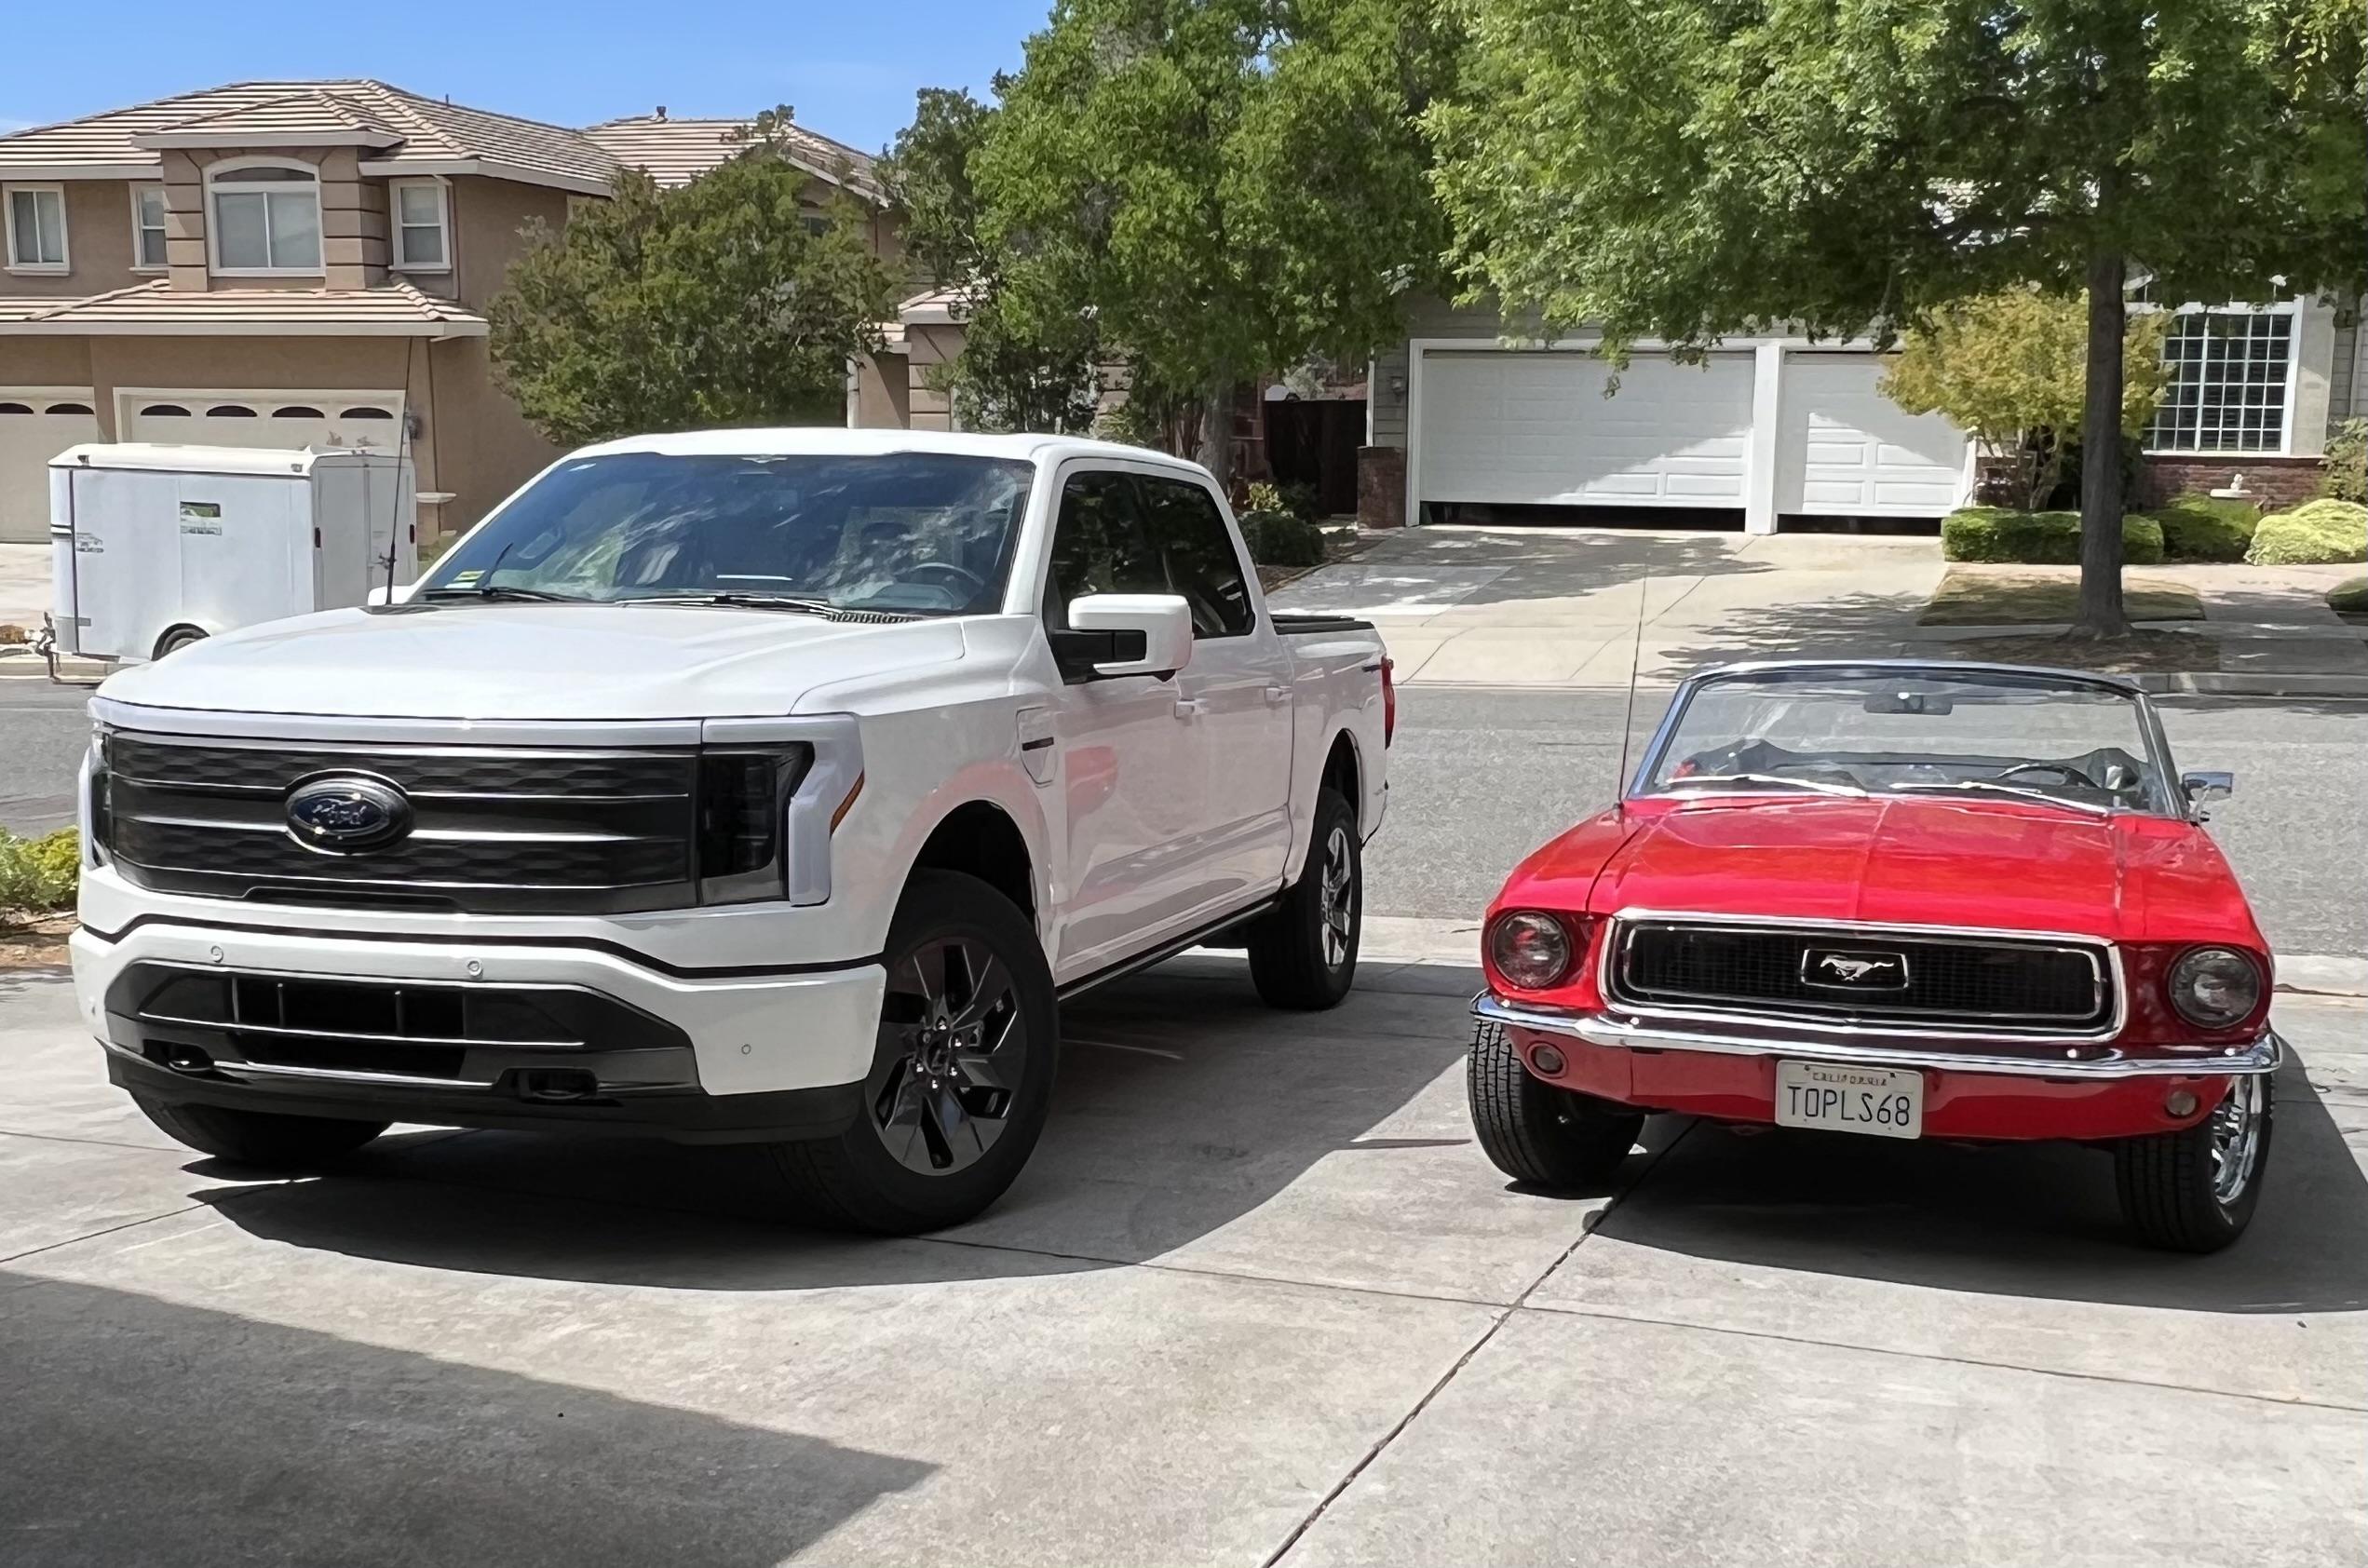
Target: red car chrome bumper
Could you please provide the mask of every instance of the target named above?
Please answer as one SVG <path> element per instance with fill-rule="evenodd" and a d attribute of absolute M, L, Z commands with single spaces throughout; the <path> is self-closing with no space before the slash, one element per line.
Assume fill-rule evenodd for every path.
<path fill-rule="evenodd" d="M 1502 1025 L 1530 1072 L 1546 1082 L 1639 1108 L 1767 1124 L 1775 1120 L 1776 1068 L 1779 1060 L 1915 1070 L 1925 1075 L 1923 1133 L 1928 1138 L 2029 1140 L 2132 1137 L 2190 1126 L 2211 1112 L 2229 1077 L 2275 1072 L 2284 1057 L 2283 1042 L 2270 1030 L 2247 1046 L 2144 1055 L 2104 1046 L 2064 1046 L 2050 1055 L 2025 1042 L 1994 1051 L 1895 1034 L 1761 1031 L 1740 1019 L 1732 1032 L 1701 1024 L 1665 1025 L 1615 1015 L 1530 1007 L 1484 993 L 1472 1005 L 1475 1017 Z M 2169 1109 L 2177 1093 L 2184 1115 Z M 1541 1062 L 1539 1046 L 1553 1048 Z"/>

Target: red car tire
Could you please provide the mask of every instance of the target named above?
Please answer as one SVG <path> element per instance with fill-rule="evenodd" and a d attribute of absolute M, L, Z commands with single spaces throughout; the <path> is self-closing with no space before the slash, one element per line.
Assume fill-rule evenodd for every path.
<path fill-rule="evenodd" d="M 2226 1097 L 2212 1115 L 2182 1130 L 2116 1141 L 2113 1146 L 2120 1207 L 2128 1223 L 2148 1245 L 2200 1254 L 2218 1250 L 2234 1242 L 2249 1224 L 2257 1205 L 2269 1154 L 2274 1122 L 2274 1094 L 2270 1078 L 2263 1075 L 2232 1079 Z"/>
<path fill-rule="evenodd" d="M 1644 1119 L 1641 1112 L 1543 1082 L 1531 1075 L 1497 1024 L 1483 1021 L 1477 1026 L 1468 1063 L 1468 1099 L 1475 1132 L 1483 1151 L 1501 1171 L 1518 1182 L 1551 1190 L 1603 1190 L 1630 1152 Z"/>

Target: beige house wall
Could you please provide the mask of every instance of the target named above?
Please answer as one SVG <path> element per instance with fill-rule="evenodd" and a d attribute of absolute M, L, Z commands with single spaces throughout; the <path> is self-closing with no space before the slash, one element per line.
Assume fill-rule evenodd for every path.
<path fill-rule="evenodd" d="M 454 339 L 427 345 L 423 355 L 431 381 L 434 405 L 427 423 L 436 435 L 438 488 L 454 497 L 440 510 L 438 520 L 446 532 L 467 528 L 518 487 L 561 455 L 561 449 L 539 434 L 495 383 L 485 338 Z M 423 507 L 423 537 L 427 536 L 426 511 Z M 431 489 L 423 470 L 419 488 Z"/>
<path fill-rule="evenodd" d="M 78 181 L 61 182 L 66 225 L 67 273 L 0 271 L 0 294 L 39 298 L 74 298 L 121 289 L 158 275 L 133 272 L 132 212 L 128 182 L 110 181 Z"/>
<path fill-rule="evenodd" d="M 961 352 L 965 332 L 959 324 L 909 325 L 906 333 L 908 373 L 908 416 L 910 428 L 944 431 L 953 427 L 950 396 L 931 384 Z"/>
<path fill-rule="evenodd" d="M 886 351 L 876 356 L 859 356 L 857 361 L 857 391 L 854 425 L 860 428 L 910 428 L 910 371 L 906 355 Z"/>
<path fill-rule="evenodd" d="M 480 177 L 453 177 L 449 182 L 448 196 L 454 268 L 451 275 L 402 274 L 423 291 L 456 299 L 478 311 L 502 288 L 510 265 L 526 250 L 525 228 L 535 218 L 556 231 L 566 222 L 568 197 L 563 192 Z"/>
<path fill-rule="evenodd" d="M 91 368 L 87 339 L 0 336 L 0 386 L 82 387 L 91 385 Z M 103 435 L 113 439 L 111 417 L 107 409 L 98 408 Z"/>

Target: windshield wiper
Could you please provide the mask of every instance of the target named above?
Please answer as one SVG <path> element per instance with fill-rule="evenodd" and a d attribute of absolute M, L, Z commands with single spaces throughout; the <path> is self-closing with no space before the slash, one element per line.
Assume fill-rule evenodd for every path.
<path fill-rule="evenodd" d="M 440 587 L 424 590 L 420 597 L 426 599 L 470 599 L 543 602 L 595 602 L 590 597 L 517 586 L 489 584 L 476 587 Z"/>
<path fill-rule="evenodd" d="M 919 616 L 904 612 L 879 610 L 856 610 L 824 600 L 805 597 L 730 590 L 640 595 L 617 601 L 622 603 L 657 603 L 710 605 L 741 608 L 778 609 L 831 617 L 915 619 Z"/>
<path fill-rule="evenodd" d="M 1840 796 L 1863 797 L 1869 792 L 1861 788 L 1760 773 L 1736 773 L 1724 775 L 1689 775 L 1666 780 L 1662 789 L 1706 783 L 1740 783 L 1772 785 L 1822 794 Z"/>
<path fill-rule="evenodd" d="M 2008 795 L 2100 816 L 2112 816 L 2115 807 L 2066 798 L 2042 791 L 2003 784 L 1989 780 L 1965 780 L 1956 782 L 1906 781 L 1888 786 L 1893 791 L 1954 792 L 1989 792 Z"/>

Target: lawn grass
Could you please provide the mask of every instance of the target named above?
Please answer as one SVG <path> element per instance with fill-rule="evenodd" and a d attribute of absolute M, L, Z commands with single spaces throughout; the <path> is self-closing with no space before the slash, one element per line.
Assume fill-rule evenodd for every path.
<path fill-rule="evenodd" d="M 2070 623 L 2077 615 L 2078 589 L 2077 572 L 2060 573 L 1952 567 L 1917 619 L 1921 625 L 1945 626 Z M 2187 586 L 2168 580 L 2130 577 L 2124 580 L 2125 608 L 2131 620 L 2199 620 L 2204 618 L 2199 594 Z"/>

